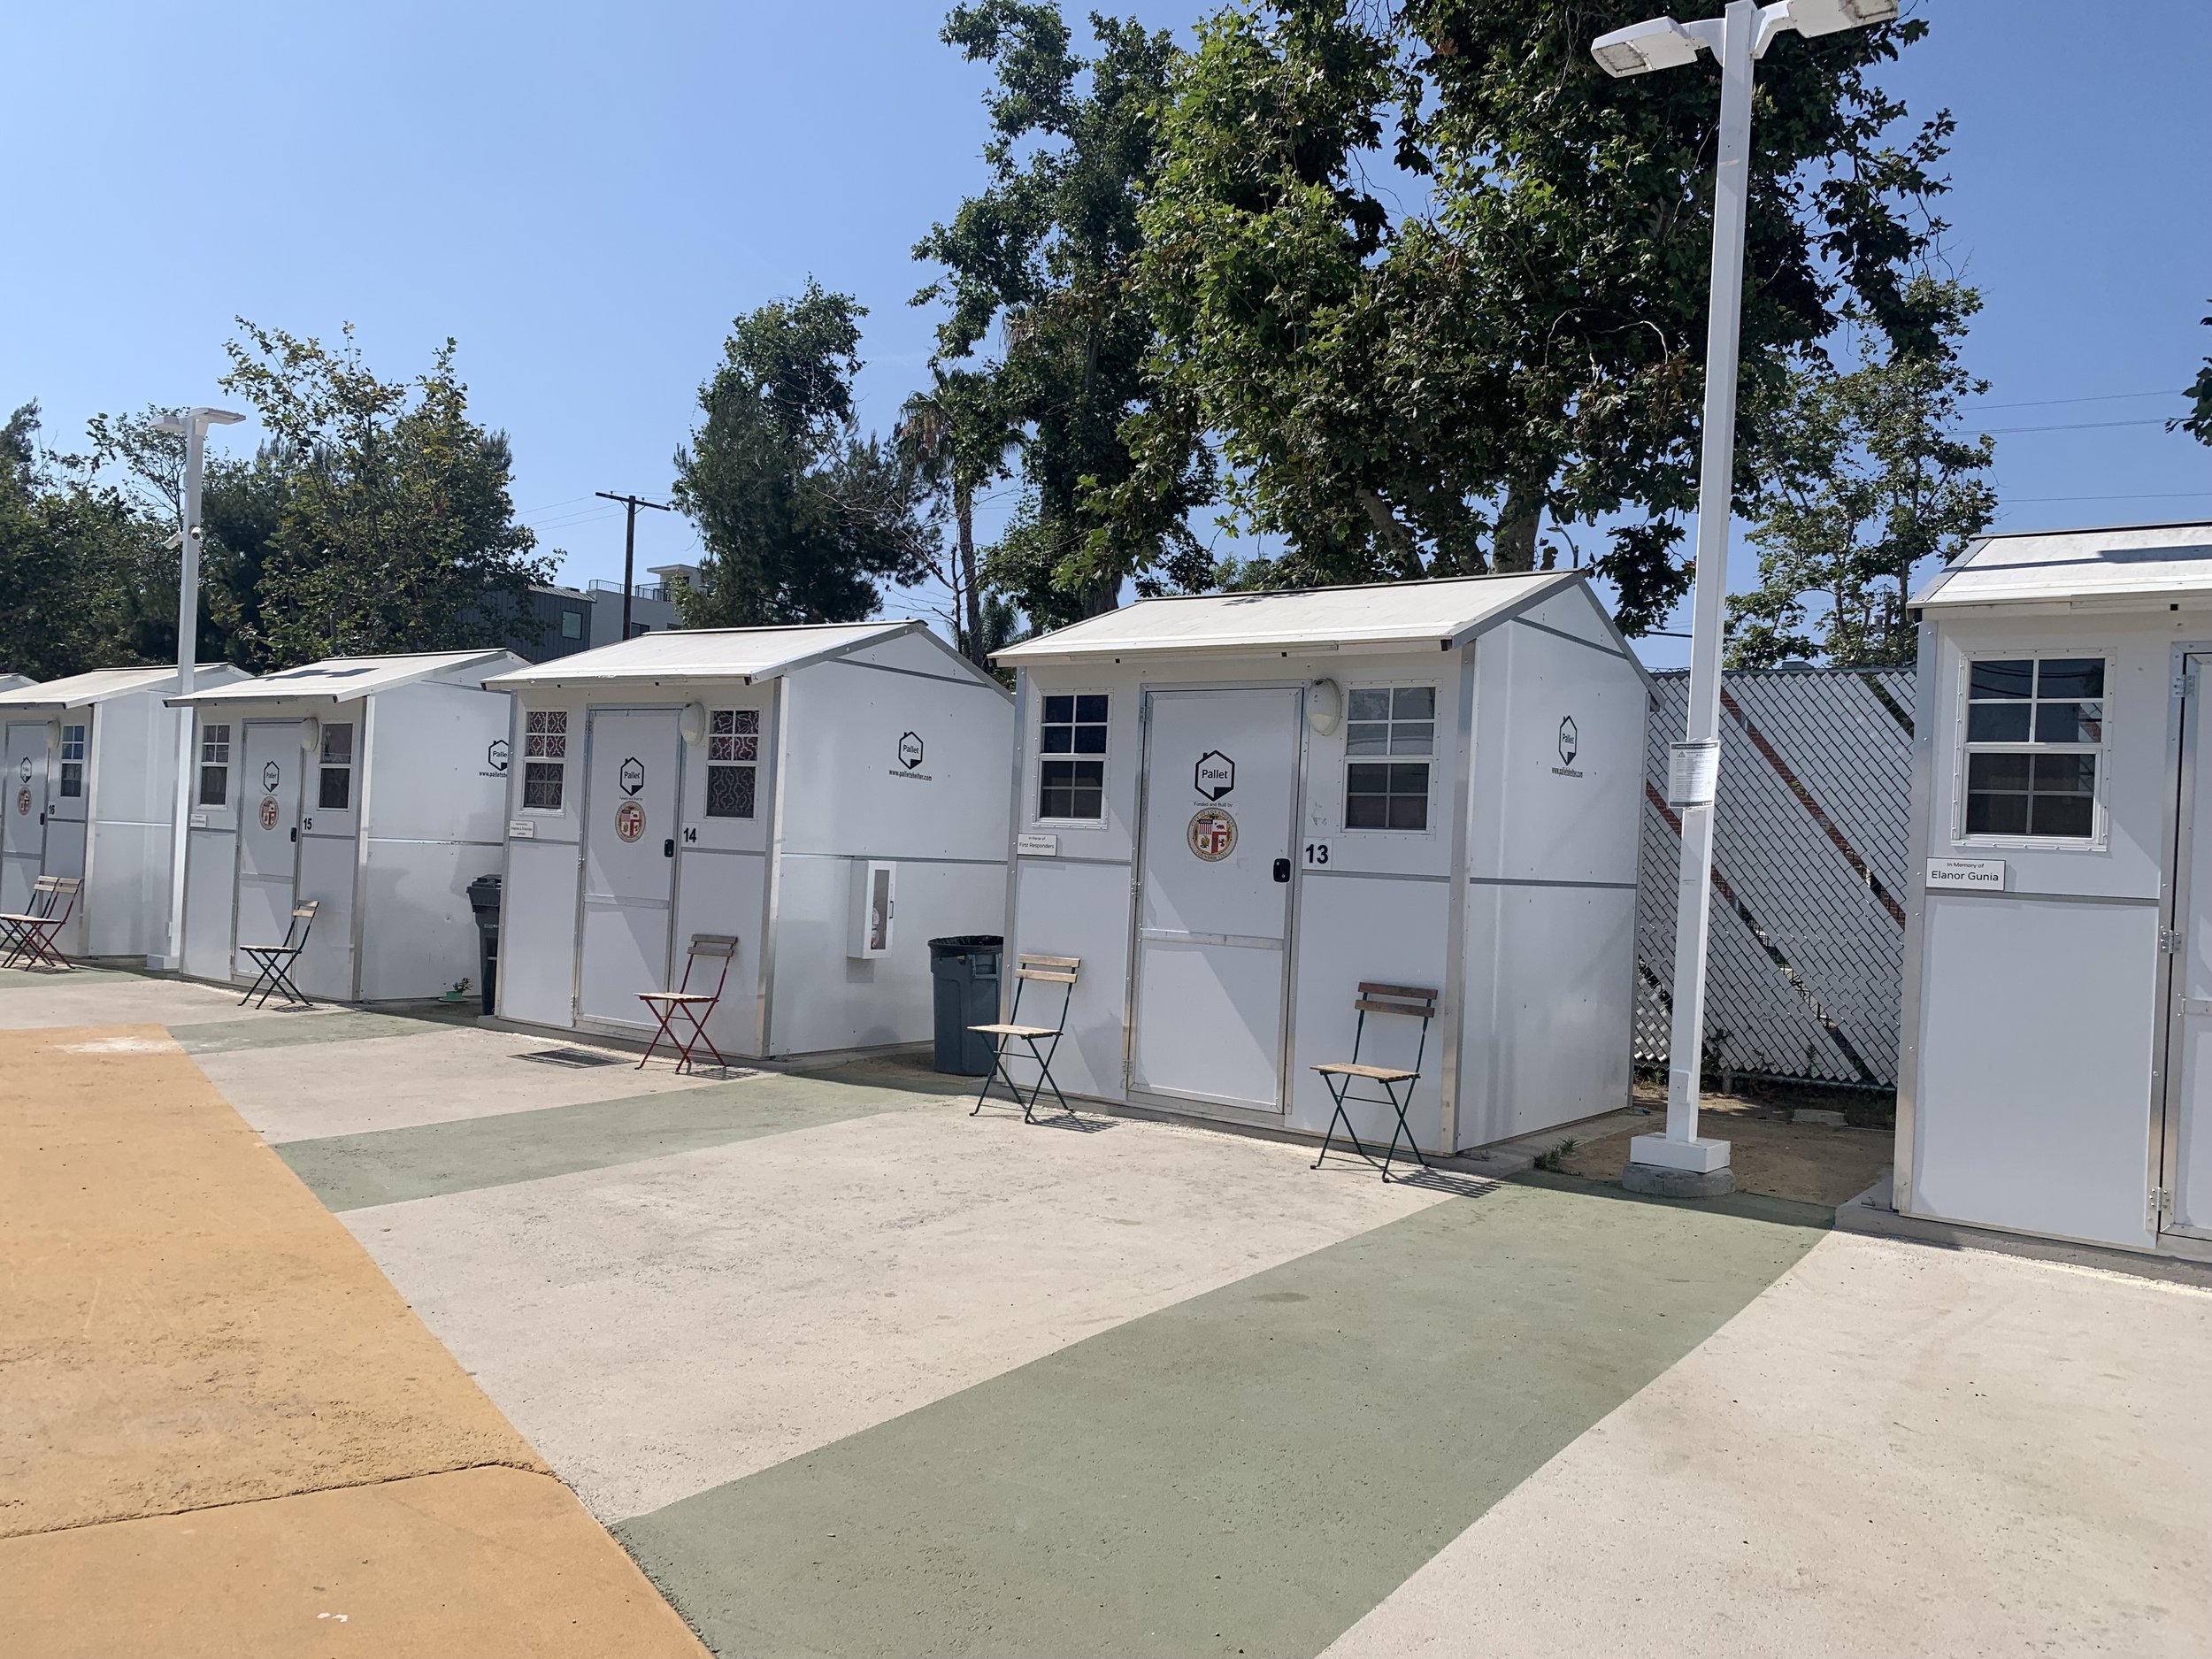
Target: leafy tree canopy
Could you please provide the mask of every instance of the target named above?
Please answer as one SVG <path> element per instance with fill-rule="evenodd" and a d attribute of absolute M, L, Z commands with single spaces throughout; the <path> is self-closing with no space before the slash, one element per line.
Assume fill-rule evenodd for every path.
<path fill-rule="evenodd" d="M 864 307 L 811 281 L 801 297 L 771 303 L 737 319 L 725 346 L 724 362 L 698 394 L 704 421 L 676 458 L 675 503 L 697 523 L 706 550 L 700 588 L 680 588 L 677 598 L 687 626 L 749 626 L 865 619 L 881 605 L 879 581 L 910 582 L 922 576 L 934 546 L 923 518 L 923 486 L 894 449 L 856 430 L 852 394 Z"/>
<path fill-rule="evenodd" d="M 227 345 L 234 366 L 221 384 L 255 404 L 275 446 L 241 478 L 225 509 L 260 560 L 252 629 L 269 665 L 288 665 L 332 655 L 464 649 L 482 642 L 489 613 L 526 618 L 528 587 L 551 579 L 549 563 L 534 557 L 534 534 L 513 518 L 509 441 L 468 419 L 465 388 L 454 371 L 455 342 L 447 340 L 427 371 L 411 380 L 384 380 L 367 366 L 348 326 L 338 349 L 239 319 L 245 339 Z M 273 511 L 274 533 L 258 539 Z"/>
<path fill-rule="evenodd" d="M 1770 467 L 1752 540 L 1760 549 L 1762 584 L 1754 594 L 1732 596 L 1732 665 L 1753 667 L 1818 657 L 1837 666 L 1892 665 L 1913 661 L 1918 632 L 1905 612 L 1916 570 L 1930 558 L 1954 559 L 1988 525 L 1996 507 L 1995 493 L 1984 476 L 1993 457 L 1993 440 L 1959 435 L 1959 400 L 1988 389 L 1960 367 L 1955 349 L 1981 299 L 1970 288 L 1924 279 L 1907 290 L 1907 303 L 1938 324 L 1932 340 L 1901 348 L 1875 331 L 1872 359 L 1847 373 L 1807 367 L 1793 373 L 1770 417 L 1768 447 Z"/>
<path fill-rule="evenodd" d="M 1221 440 L 1240 518 L 1289 545 L 1266 578 L 1296 584 L 1532 567 L 1540 525 L 1627 519 L 1598 565 L 1620 586 L 1624 626 L 1649 627 L 1685 590 L 1678 518 L 1694 504 L 1718 75 L 1713 65 L 1615 81 L 1589 58 L 1592 38 L 1649 14 L 1643 0 L 1264 0 L 1212 18 L 1161 122 L 1159 168 L 1142 210 L 1141 289 L 1163 335 L 1152 368 L 1177 391 L 1162 403 Z M 1907 111 L 1868 78 L 1927 27 L 1910 21 L 1782 43 L 1762 62 L 1755 115 L 1745 303 L 1740 500 L 1755 497 L 1767 419 L 1797 368 L 1817 364 L 1846 308 L 1903 349 L 1925 345 L 1937 326 L 1909 280 L 1941 225 L 1925 213 L 1951 121 L 1942 114 L 1893 142 Z M 1136 435 L 1173 452 L 1189 434 L 1135 426 Z"/>
<path fill-rule="evenodd" d="M 1009 421 L 1021 433 L 1022 506 L 988 564 L 988 577 L 1046 626 L 1113 609 L 1130 578 L 1143 590 L 1206 584 L 1211 562 L 1187 524 L 1190 511 L 1211 497 L 1210 462 L 1187 419 L 1133 453 L 1132 425 L 1155 414 L 1166 393 L 1149 358 L 1155 325 L 1135 277 L 1142 239 L 1137 205 L 1156 169 L 1156 121 L 1179 56 L 1168 33 L 1092 13 L 1093 53 L 1081 53 L 1060 10 L 1050 0 L 976 0 L 950 12 L 942 36 L 969 60 L 993 66 L 987 187 L 917 244 L 916 257 L 941 265 L 944 274 L 917 297 L 949 307 L 938 335 L 941 360 L 956 365 L 972 358 L 996 330 L 1002 354 L 981 369 L 995 385 L 994 419 L 981 434 L 985 443 Z"/>

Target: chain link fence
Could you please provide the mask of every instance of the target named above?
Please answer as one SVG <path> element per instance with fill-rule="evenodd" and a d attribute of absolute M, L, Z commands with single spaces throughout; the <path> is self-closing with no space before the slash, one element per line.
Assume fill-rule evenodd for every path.
<path fill-rule="evenodd" d="M 1725 675 L 1706 1011 L 1707 1069 L 1865 1087 L 1894 1087 L 1899 1041 L 1914 679 L 1909 670 L 1773 670 L 1733 671 Z M 1666 804 L 1668 748 L 1686 729 L 1687 673 L 1660 673 L 1649 727 L 1638 914 L 1637 1059 L 1667 1063 L 1680 845 L 1678 815 Z"/>

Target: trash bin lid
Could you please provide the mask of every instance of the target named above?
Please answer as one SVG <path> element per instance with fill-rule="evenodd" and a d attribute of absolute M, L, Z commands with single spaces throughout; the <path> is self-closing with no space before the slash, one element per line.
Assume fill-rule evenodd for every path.
<path fill-rule="evenodd" d="M 933 939 L 928 941 L 933 956 L 950 956 L 987 950 L 996 951 L 1002 948 L 1004 937 L 997 935 L 961 935 Z"/>

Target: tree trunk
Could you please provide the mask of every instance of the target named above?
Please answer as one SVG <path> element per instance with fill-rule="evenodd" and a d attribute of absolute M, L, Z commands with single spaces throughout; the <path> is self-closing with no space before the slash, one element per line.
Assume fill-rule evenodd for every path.
<path fill-rule="evenodd" d="M 961 607 L 964 654 L 979 665 L 987 668 L 983 634 L 981 597 L 977 575 L 972 514 L 972 490 L 964 484 L 955 483 L 954 495 L 956 527 L 956 575 L 960 588 L 956 600 Z"/>
<path fill-rule="evenodd" d="M 1493 540 L 1491 565 L 1494 572 L 1527 572 L 1536 569 L 1536 544 L 1549 476 L 1548 472 L 1525 474 L 1510 482 Z"/>

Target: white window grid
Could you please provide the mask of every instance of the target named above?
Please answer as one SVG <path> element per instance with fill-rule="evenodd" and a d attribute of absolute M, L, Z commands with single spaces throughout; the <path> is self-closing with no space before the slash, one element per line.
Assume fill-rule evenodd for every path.
<path fill-rule="evenodd" d="M 1958 687 L 1953 823 L 1953 843 L 1963 846 L 2030 847 L 2059 849 L 2093 849 L 2104 846 L 2108 831 L 2104 803 L 2110 774 L 2105 739 L 2113 663 L 2108 651 L 2087 649 L 2016 649 L 1969 653 L 1961 662 Z M 2077 833 L 1970 828 L 1975 755 L 2082 756 L 2093 759 L 2088 832 Z M 2095 722 L 2094 741 L 2047 741 L 2039 736 L 2045 705 L 2095 704 L 2086 718 Z M 2042 664 L 2099 664 L 2101 681 L 2099 695 L 2042 694 Z M 1976 669 L 2001 663 L 2031 664 L 2034 680 L 2028 698 L 1978 695 L 1976 689 Z M 2019 739 L 1978 738 L 1974 733 L 1975 709 L 2001 703 L 2026 709 L 2028 735 Z"/>
<path fill-rule="evenodd" d="M 1347 833 L 1425 833 L 1429 831 L 1438 690 L 1433 681 L 1348 687 L 1346 704 L 1343 821 Z M 1364 817 L 1375 809 L 1355 807 L 1355 802 L 1380 802 L 1383 823 L 1353 822 L 1356 810 Z"/>
<path fill-rule="evenodd" d="M 227 803 L 227 775 L 230 761 L 231 727 L 227 722 L 203 726 L 201 740 L 201 765 L 197 803 L 204 807 L 223 807 Z"/>
<path fill-rule="evenodd" d="M 750 819 L 757 808 L 757 774 L 760 734 L 760 711 L 757 710 L 724 710 L 710 711 L 707 787 L 704 817 Z"/>
<path fill-rule="evenodd" d="M 63 726 L 62 733 L 59 795 L 65 798 L 77 798 L 82 795 L 88 728 L 84 724 Z"/>
<path fill-rule="evenodd" d="M 560 812 L 564 806 L 568 711 L 560 710 L 538 710 L 526 711 L 523 810 Z"/>
<path fill-rule="evenodd" d="M 1038 823 L 1095 827 L 1109 818 L 1107 786 L 1110 750 L 1111 693 L 1071 690 L 1050 692 L 1039 696 L 1038 764 L 1035 801 Z M 1096 811 L 1088 813 L 1048 810 L 1048 804 L 1074 808 L 1095 789 Z"/>

